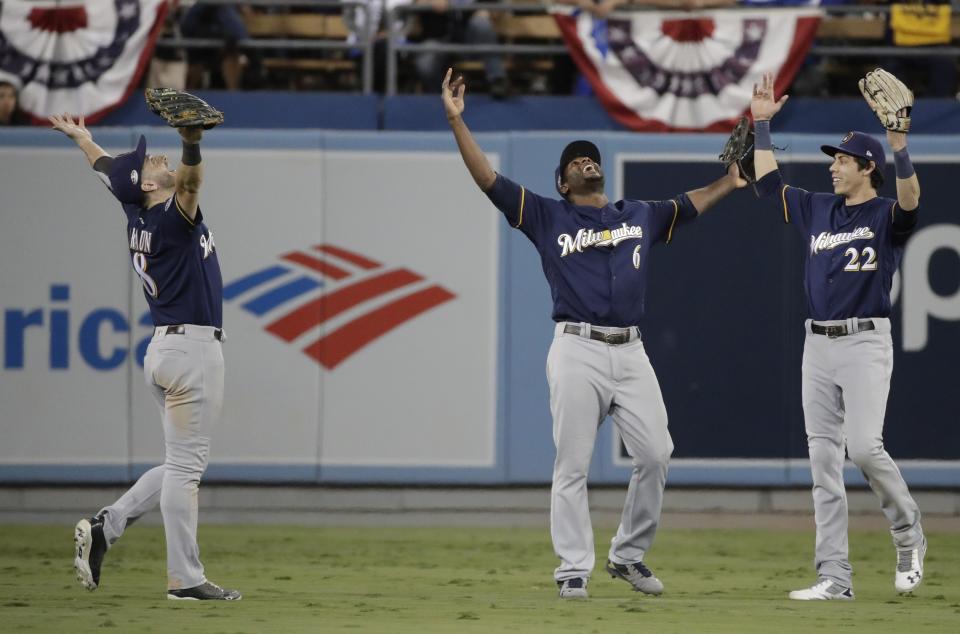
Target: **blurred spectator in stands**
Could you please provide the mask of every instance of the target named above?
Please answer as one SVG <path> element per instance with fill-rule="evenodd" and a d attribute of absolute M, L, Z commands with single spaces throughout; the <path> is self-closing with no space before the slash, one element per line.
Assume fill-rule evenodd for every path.
<path fill-rule="evenodd" d="M 410 40 L 422 43 L 497 44 L 497 37 L 489 10 L 464 10 L 459 7 L 473 0 L 414 0 L 414 4 L 432 6 L 432 11 L 415 14 L 420 27 L 411 34 Z M 414 62 L 420 83 L 426 92 L 432 92 L 444 71 L 450 64 L 449 55 L 441 52 L 418 52 Z M 508 93 L 508 84 L 502 55 L 494 53 L 481 55 L 484 65 L 490 93 L 494 98 L 503 99 Z"/>
<path fill-rule="evenodd" d="M 6 126 L 25 125 L 29 123 L 23 112 L 19 110 L 19 105 L 18 100 L 19 92 L 17 86 L 7 81 L 0 80 L 0 126 Z"/>
<path fill-rule="evenodd" d="M 221 74 L 224 86 L 228 90 L 240 90 L 242 83 L 243 70 L 246 60 L 237 47 L 238 42 L 247 38 L 248 34 L 243 18 L 243 14 L 250 11 L 249 7 L 237 4 L 215 4 L 195 3 L 184 12 L 180 22 L 182 36 L 189 38 L 211 38 L 222 39 L 224 43 L 222 50 L 210 49 L 191 49 L 189 53 L 189 67 L 187 79 L 188 86 L 192 88 L 205 88 L 203 74 L 213 61 L 219 59 Z"/>
<path fill-rule="evenodd" d="M 912 2 L 891 2 L 886 35 L 887 45 L 933 50 L 951 43 L 951 0 L 917 0 Z M 922 83 L 923 89 L 914 91 L 926 97 L 953 97 L 957 89 L 957 62 L 953 56 L 912 56 L 908 57 L 893 57 L 883 62 L 883 67 L 912 86 Z"/>
<path fill-rule="evenodd" d="M 350 32 L 347 42 L 361 46 L 368 41 L 373 40 L 373 89 L 378 92 L 386 92 L 386 63 L 388 38 L 392 36 L 399 39 L 405 37 L 404 21 L 400 20 L 393 24 L 387 24 L 389 14 L 395 7 L 411 4 L 413 0 L 357 0 L 363 7 L 351 3 L 343 8 L 343 20 Z M 360 54 L 359 48 L 355 50 L 356 56 Z"/>
<path fill-rule="evenodd" d="M 857 0 L 739 0 L 739 4 L 753 6 L 821 6 L 851 4 L 875 4 L 874 0 L 870 0 L 862 3 Z"/>
<path fill-rule="evenodd" d="M 187 54 L 182 48 L 176 47 L 157 46 L 149 67 L 145 87 L 163 87 L 181 89 L 186 88 L 187 62 Z M 165 18 L 161 33 L 161 38 L 173 37 L 177 38 L 181 35 L 179 25 L 180 17 L 179 8 L 172 5 Z"/>

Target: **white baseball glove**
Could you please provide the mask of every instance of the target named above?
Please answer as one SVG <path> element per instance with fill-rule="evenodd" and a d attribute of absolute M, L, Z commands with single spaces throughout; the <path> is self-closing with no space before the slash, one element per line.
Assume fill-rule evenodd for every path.
<path fill-rule="evenodd" d="M 912 92 L 905 84 L 890 73 L 880 68 L 870 72 L 862 79 L 858 83 L 859 88 L 868 104 L 877 116 L 881 123 L 887 130 L 904 133 L 909 131 L 911 122 L 910 115 L 914 101 L 914 96 Z"/>

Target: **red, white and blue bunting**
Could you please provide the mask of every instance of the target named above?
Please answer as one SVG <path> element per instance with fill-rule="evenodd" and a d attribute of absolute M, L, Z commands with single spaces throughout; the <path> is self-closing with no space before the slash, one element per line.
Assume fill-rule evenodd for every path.
<path fill-rule="evenodd" d="M 85 116 L 88 122 L 95 122 L 124 101 L 135 88 L 152 55 L 154 45 L 167 10 L 167 0 L 4 0 L 0 5 L 0 80 L 8 81 L 20 87 L 20 107 L 38 123 L 45 123 L 47 115 L 63 113 Z"/>
<path fill-rule="evenodd" d="M 554 15 L 571 55 L 609 114 L 626 127 L 640 131 L 728 131 L 738 117 L 748 111 L 753 87 L 765 72 L 774 73 L 776 94 L 781 96 L 798 72 L 812 44 L 821 16 L 819 9 L 773 9 L 678 12 L 643 11 L 621 18 L 597 19 L 582 11 L 557 8 Z"/>

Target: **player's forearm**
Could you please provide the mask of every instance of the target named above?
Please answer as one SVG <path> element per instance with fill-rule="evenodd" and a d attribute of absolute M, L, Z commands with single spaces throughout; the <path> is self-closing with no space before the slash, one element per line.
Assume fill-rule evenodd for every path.
<path fill-rule="evenodd" d="M 895 165 L 897 197 L 900 208 L 906 211 L 915 210 L 919 205 L 920 190 L 918 179 L 911 162 L 904 142 L 900 147 L 894 146 L 894 159 Z"/>
<path fill-rule="evenodd" d="M 203 169 L 199 143 L 190 143 L 184 140 L 182 144 L 183 148 L 180 167 L 178 168 L 176 177 L 178 191 L 195 194 L 199 192 L 203 177 Z"/>
<path fill-rule="evenodd" d="M 483 152 L 475 140 L 461 117 L 457 116 L 448 119 L 463 160 L 474 181 L 484 191 L 490 190 L 496 179 L 496 175 Z"/>
<path fill-rule="evenodd" d="M 736 188 L 736 184 L 734 178 L 728 175 L 702 188 L 687 192 L 687 196 L 696 209 L 699 216 L 704 213 Z"/>
<path fill-rule="evenodd" d="M 919 206 L 920 189 L 917 176 L 915 174 L 907 179 L 896 178 L 897 199 L 900 207 L 907 211 L 915 209 Z"/>
<path fill-rule="evenodd" d="M 772 142 L 770 136 L 770 119 L 765 120 L 756 120 L 754 126 L 755 137 L 754 154 L 754 162 L 755 176 L 757 180 L 769 173 L 777 170 L 778 166 L 773 151 Z"/>
<path fill-rule="evenodd" d="M 85 138 L 76 140 L 77 145 L 85 155 L 92 168 L 97 160 L 105 156 L 110 156 L 103 149 L 90 138 Z"/>

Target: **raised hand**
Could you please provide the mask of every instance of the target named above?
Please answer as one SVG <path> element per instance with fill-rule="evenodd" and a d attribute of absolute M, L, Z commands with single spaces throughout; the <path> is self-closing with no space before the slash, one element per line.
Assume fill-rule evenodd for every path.
<path fill-rule="evenodd" d="M 60 131 L 73 140 L 78 143 L 84 140 L 92 140 L 92 135 L 85 126 L 84 117 L 81 115 L 78 122 L 74 121 L 71 115 L 65 113 L 62 115 L 53 115 L 48 118 L 54 129 Z"/>
<path fill-rule="evenodd" d="M 463 112 L 465 108 L 464 97 L 466 87 L 463 77 L 459 76 L 451 82 L 452 72 L 452 68 L 448 68 L 442 83 L 442 99 L 448 120 L 452 120 L 460 116 Z"/>
<path fill-rule="evenodd" d="M 755 121 L 762 120 L 770 120 L 774 115 L 778 113 L 784 104 L 788 99 L 788 95 L 784 95 L 777 101 L 774 95 L 774 81 L 772 73 L 764 73 L 760 84 L 754 84 L 751 105 L 751 113 Z"/>
<path fill-rule="evenodd" d="M 739 168 L 736 162 L 730 164 L 727 173 L 730 178 L 733 185 L 737 189 L 745 187 L 749 184 L 747 180 L 743 178 L 740 174 Z"/>

